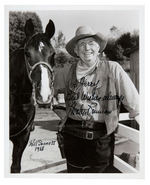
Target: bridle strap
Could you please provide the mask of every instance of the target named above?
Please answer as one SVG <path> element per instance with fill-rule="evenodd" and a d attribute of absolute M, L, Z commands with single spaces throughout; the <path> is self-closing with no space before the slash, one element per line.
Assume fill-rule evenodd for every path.
<path fill-rule="evenodd" d="M 47 67 L 52 74 L 53 72 L 53 70 L 51 66 L 45 62 L 41 61 L 37 63 L 32 66 L 30 66 L 30 64 L 26 62 L 28 73 L 29 78 L 32 83 L 32 80 L 31 75 L 35 68 L 40 65 L 44 65 L 47 66 Z"/>
<path fill-rule="evenodd" d="M 28 76 L 31 82 L 32 82 L 32 80 L 31 75 L 33 71 L 38 65 L 43 64 L 41 65 L 46 65 L 51 73 L 53 74 L 53 71 L 52 67 L 47 63 L 43 61 L 41 61 L 37 63 L 32 66 L 26 61 L 26 57 L 25 59 L 26 66 L 27 68 Z M 32 35 L 30 39 L 25 43 L 24 50 L 25 50 L 28 44 L 32 38 L 36 35 L 38 34 L 36 33 L 33 35 Z M 51 75 L 53 76 L 55 75 Z"/>

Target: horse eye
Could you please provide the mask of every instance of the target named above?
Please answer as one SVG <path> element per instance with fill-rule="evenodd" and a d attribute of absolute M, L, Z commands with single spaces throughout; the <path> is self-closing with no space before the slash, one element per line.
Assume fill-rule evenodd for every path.
<path fill-rule="evenodd" d="M 51 85 L 55 84 L 54 83 L 53 79 L 51 82 Z"/>
<path fill-rule="evenodd" d="M 30 53 L 27 51 L 25 51 L 26 58 L 27 56 L 28 58 L 31 57 Z"/>

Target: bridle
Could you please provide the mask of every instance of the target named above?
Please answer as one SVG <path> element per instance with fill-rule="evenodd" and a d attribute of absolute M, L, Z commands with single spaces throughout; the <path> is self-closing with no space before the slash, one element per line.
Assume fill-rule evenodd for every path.
<path fill-rule="evenodd" d="M 28 76 L 32 84 L 33 82 L 33 81 L 31 77 L 32 74 L 36 67 L 40 65 L 44 65 L 47 66 L 47 67 L 52 75 L 52 84 L 54 80 L 54 73 L 53 75 L 54 72 L 51 66 L 47 63 L 43 61 L 41 61 L 37 63 L 32 66 L 27 62 L 26 57 L 25 58 L 25 62 L 27 70 Z M 36 33 L 33 35 L 32 36 L 27 42 L 24 47 L 24 51 L 27 50 L 25 49 L 28 44 L 32 38 L 36 35 Z"/>
<path fill-rule="evenodd" d="M 34 102 L 36 105 L 35 101 L 36 102 L 35 94 L 36 84 L 32 78 L 32 76 L 31 78 L 33 72 L 39 65 L 43 65 L 43 66 L 47 67 L 47 68 L 51 75 L 51 79 L 50 88 L 52 91 L 51 97 L 52 96 L 53 98 L 54 94 L 54 89 L 53 85 L 54 81 L 54 73 L 53 69 L 48 63 L 44 61 L 40 61 L 34 64 L 35 65 L 30 65 L 30 64 L 27 59 L 26 54 L 24 53 L 25 63 L 27 71 L 27 74 L 29 79 L 31 83 L 33 88 L 33 93 L 32 91 L 33 95 L 32 94 Z M 27 48 L 28 44 L 30 41 L 34 36 L 34 34 L 27 42 L 24 47 L 24 52 L 26 51 L 26 46 Z"/>
<path fill-rule="evenodd" d="M 52 90 L 52 98 L 54 94 L 54 89 L 53 85 L 54 81 L 54 72 L 51 66 L 45 62 L 41 61 L 37 63 L 32 66 L 26 61 L 26 58 L 25 60 L 27 71 L 28 77 L 32 84 L 34 90 L 32 91 L 35 91 L 35 83 L 33 81 L 31 77 L 32 73 L 35 69 L 36 67 L 40 65 L 44 65 L 47 66 L 48 70 L 51 72 L 52 76 L 50 87 Z M 34 104 L 37 104 L 35 103 L 36 101 L 35 102 L 36 97 L 35 99 L 35 94 L 33 93 Z"/>
<path fill-rule="evenodd" d="M 31 82 L 33 82 L 32 78 L 31 77 L 32 74 L 36 67 L 40 65 L 44 65 L 48 68 L 52 75 L 52 82 L 54 79 L 54 75 L 53 74 L 54 72 L 51 66 L 47 63 L 43 61 L 41 61 L 37 63 L 32 66 L 28 63 L 26 59 L 25 60 L 26 66 L 27 68 L 28 76 Z"/>

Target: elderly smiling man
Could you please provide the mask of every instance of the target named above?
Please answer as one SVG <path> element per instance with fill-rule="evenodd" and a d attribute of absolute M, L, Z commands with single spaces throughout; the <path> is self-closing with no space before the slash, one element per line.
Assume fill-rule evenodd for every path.
<path fill-rule="evenodd" d="M 137 119 L 139 114 L 138 101 L 138 94 L 134 85 L 126 73 L 118 63 L 109 61 L 101 60 L 100 57 L 102 52 L 106 46 L 107 42 L 103 35 L 99 33 L 95 33 L 90 27 L 84 26 L 80 26 L 77 30 L 74 38 L 70 40 L 66 46 L 68 53 L 74 57 L 78 58 L 78 62 L 72 65 L 67 76 L 65 100 L 66 104 L 67 116 L 64 122 L 60 126 L 60 130 L 62 131 L 64 138 L 64 149 L 67 162 L 67 169 L 69 173 L 108 173 L 113 165 L 114 147 L 114 133 L 118 124 L 119 110 L 121 102 L 122 102 L 130 114 L 129 115 L 131 119 Z"/>

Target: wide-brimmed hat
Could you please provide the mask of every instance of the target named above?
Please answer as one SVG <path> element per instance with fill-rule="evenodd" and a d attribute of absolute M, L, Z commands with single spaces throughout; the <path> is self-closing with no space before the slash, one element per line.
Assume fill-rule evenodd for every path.
<path fill-rule="evenodd" d="M 68 42 L 66 46 L 66 50 L 67 50 L 69 54 L 75 57 L 78 57 L 74 51 L 74 49 L 78 41 L 84 38 L 92 37 L 95 38 L 96 42 L 98 43 L 100 47 L 100 51 L 99 51 L 100 53 L 105 49 L 107 42 L 106 38 L 100 33 L 99 32 L 95 33 L 92 29 L 91 27 L 85 26 L 80 26 L 76 31 L 75 36 L 76 37 L 74 37 Z"/>

